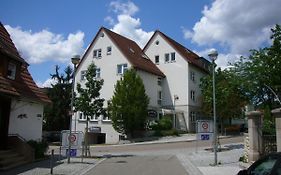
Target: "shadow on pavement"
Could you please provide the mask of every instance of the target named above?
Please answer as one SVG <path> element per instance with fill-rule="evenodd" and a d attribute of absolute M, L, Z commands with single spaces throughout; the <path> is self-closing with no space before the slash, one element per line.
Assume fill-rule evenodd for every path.
<path fill-rule="evenodd" d="M 4 171 L 0 171 L 0 174 L 3 175 L 14 175 L 26 172 L 27 171 L 37 168 L 43 168 L 50 169 L 50 158 L 48 158 L 43 160 L 37 161 L 23 165 Z M 55 167 L 63 163 L 64 162 L 60 161 L 60 157 L 59 155 L 55 155 L 54 158 L 53 167 Z"/>

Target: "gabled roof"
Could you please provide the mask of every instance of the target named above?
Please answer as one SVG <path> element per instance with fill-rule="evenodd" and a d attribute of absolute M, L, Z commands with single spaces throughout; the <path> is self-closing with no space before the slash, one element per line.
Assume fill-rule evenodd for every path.
<path fill-rule="evenodd" d="M 185 47 L 171 38 L 166 35 L 160 31 L 158 30 L 156 30 L 153 35 L 143 49 L 143 52 L 145 52 L 147 48 L 148 48 L 151 43 L 153 38 L 158 34 L 162 36 L 170 45 L 171 46 L 184 58 L 187 62 L 193 65 L 206 72 L 209 72 L 207 68 L 203 66 L 202 59 L 203 59 L 206 61 L 208 61 L 199 56 L 195 53 L 189 49 Z"/>
<path fill-rule="evenodd" d="M 19 54 L 12 40 L 11 39 L 9 34 L 0 21 L 0 59 L 4 59 L 13 60 L 19 62 L 18 66 L 19 76 L 16 80 L 11 80 L 5 77 L 0 73 L 0 94 L 11 96 L 21 97 L 25 97 L 39 102 L 49 103 L 50 101 L 46 94 L 41 91 L 37 86 L 34 81 L 27 69 L 28 65 L 25 61 Z"/>
<path fill-rule="evenodd" d="M 18 51 L 15 46 L 10 37 L 10 35 L 5 28 L 1 22 L 0 23 L 0 52 L 1 52 L 11 57 L 12 57 L 18 61 L 25 63 L 26 63 L 24 59 L 20 56 Z"/>
<path fill-rule="evenodd" d="M 93 40 L 88 48 L 82 59 L 86 56 L 89 51 L 91 47 L 91 46 L 100 35 L 101 32 L 105 32 L 116 46 L 132 65 L 135 69 L 137 69 L 142 70 L 162 77 L 166 77 L 165 76 L 158 67 L 154 65 L 154 64 L 142 50 L 135 42 L 108 29 L 103 27 L 100 28 L 100 29 Z"/>

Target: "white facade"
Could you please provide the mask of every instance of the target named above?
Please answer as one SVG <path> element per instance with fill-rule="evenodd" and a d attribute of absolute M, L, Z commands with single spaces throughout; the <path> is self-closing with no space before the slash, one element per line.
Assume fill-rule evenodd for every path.
<path fill-rule="evenodd" d="M 137 74 L 142 78 L 149 100 L 149 108 L 161 114 L 162 109 L 174 110 L 174 106 L 178 112 L 178 121 L 181 126 L 181 129 L 188 130 L 193 130 L 193 121 L 195 125 L 195 115 L 200 110 L 201 104 L 201 91 L 199 87 L 200 80 L 206 73 L 190 63 L 161 35 L 156 33 L 156 34 L 150 41 L 144 51 L 145 53 L 154 64 L 155 60 L 155 56 L 158 56 L 159 62 L 155 63 L 158 68 L 163 72 L 166 77 L 157 75 L 137 68 Z M 104 107 L 107 108 L 107 101 L 112 98 L 115 84 L 121 77 L 124 72 L 121 68 L 131 69 L 134 66 L 119 47 L 117 42 L 112 40 L 111 36 L 103 29 L 101 29 L 89 47 L 82 59 L 76 71 L 75 78 L 75 90 L 79 82 L 83 87 L 86 80 L 83 76 L 83 74 L 91 63 L 94 63 L 99 71 L 99 78 L 105 80 L 101 90 L 101 98 L 105 99 Z M 89 128 L 94 127 L 100 128 L 100 132 L 106 134 L 105 139 L 105 143 L 110 144 L 118 143 L 120 134 L 116 132 L 112 126 L 111 121 L 100 116 L 91 118 L 89 124 Z M 81 112 L 76 112 L 72 119 L 72 130 L 82 131 L 84 132 L 86 125 L 86 119 Z M 169 54 L 169 60 L 165 59 L 165 54 Z M 127 51 L 134 52 L 129 46 Z M 177 95 L 178 99 L 174 100 Z M 149 59 L 144 57 L 143 59 Z"/>
<path fill-rule="evenodd" d="M 127 70 L 128 69 L 132 68 L 131 63 L 110 38 L 107 33 L 102 30 L 101 31 L 88 49 L 76 71 L 75 78 L 75 90 L 79 82 L 83 88 L 86 80 L 82 78 L 83 71 L 86 71 L 88 67 L 93 62 L 99 70 L 100 68 L 100 78 L 104 80 L 104 84 L 100 92 L 101 94 L 101 98 L 105 99 L 104 107 L 107 108 L 107 101 L 111 99 L 113 95 L 114 91 L 114 87 L 118 80 L 122 77 L 123 72 L 122 70 L 120 75 L 118 72 L 118 65 L 126 65 Z M 155 109 L 159 107 L 157 103 L 157 93 L 159 88 L 162 88 L 157 84 L 158 76 L 152 74 L 141 70 L 137 70 L 137 73 L 143 80 L 147 95 L 150 97 L 149 107 Z M 120 134 L 116 132 L 112 126 L 111 122 L 108 118 L 102 119 L 104 117 L 100 116 L 90 120 L 89 127 L 97 127 L 101 128 L 101 133 L 106 133 L 105 139 L 105 143 L 110 144 L 114 144 L 118 142 Z M 86 118 L 81 117 L 81 112 L 76 112 L 72 120 L 72 130 L 84 131 L 86 126 Z M 94 50 L 101 50 L 100 55 L 94 58 Z M 108 52 L 108 47 L 111 47 L 110 52 Z"/>
<path fill-rule="evenodd" d="M 10 117 L 9 124 L 9 128 L 8 133 L 12 135 L 17 134 L 22 137 L 26 140 L 30 140 L 41 141 L 42 133 L 42 129 L 43 111 L 44 105 L 27 99 L 13 99 L 11 103 Z"/>
<path fill-rule="evenodd" d="M 187 61 L 185 57 L 174 48 L 160 33 L 156 33 L 144 50 L 145 54 L 149 57 L 166 76 L 165 80 L 163 82 L 163 100 L 162 107 L 168 109 L 176 109 L 179 113 L 182 112 L 183 113 L 186 127 L 186 129 L 190 131 L 194 131 L 196 116 L 200 110 L 201 104 L 201 90 L 199 86 L 200 80 L 206 73 L 204 72 Z M 167 53 L 169 56 L 169 60 L 165 58 Z"/>

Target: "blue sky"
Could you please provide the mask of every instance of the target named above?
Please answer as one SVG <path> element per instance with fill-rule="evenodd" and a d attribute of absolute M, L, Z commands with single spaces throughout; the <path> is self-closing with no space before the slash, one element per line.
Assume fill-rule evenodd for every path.
<path fill-rule="evenodd" d="M 57 1 L 53 0 L 26 0 L 22 1 L 14 0 L 2 0 L 0 10 L 0 21 L 5 25 L 22 56 L 30 64 L 29 70 L 37 84 L 41 86 L 48 86 L 50 83 L 50 73 L 54 73 L 54 66 L 59 65 L 63 71 L 66 65 L 70 64 L 70 59 L 73 54 L 82 54 L 90 43 L 101 26 L 111 29 L 116 32 L 134 40 L 142 47 L 153 33 L 157 29 L 163 32 L 188 48 L 196 52 L 201 56 L 207 57 L 208 49 L 215 48 L 219 51 L 218 65 L 222 67 L 226 67 L 228 62 L 233 62 L 238 59 L 241 55 L 247 56 L 249 49 L 257 49 L 265 46 L 269 44 L 270 29 L 277 23 L 281 24 L 280 0 L 236 0 L 235 2 L 228 0 L 180 0 L 176 1 L 168 0 L 155 0 L 151 1 L 137 0 L 82 0 L 78 1 L 70 0 L 61 0 Z"/>

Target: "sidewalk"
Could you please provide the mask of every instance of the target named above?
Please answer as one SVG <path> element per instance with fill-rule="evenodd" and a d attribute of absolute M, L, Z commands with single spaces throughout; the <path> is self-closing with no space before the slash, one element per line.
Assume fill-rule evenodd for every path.
<path fill-rule="evenodd" d="M 91 169 L 104 159 L 102 159 L 84 158 L 82 163 L 80 158 L 71 158 L 71 161 L 68 165 L 67 160 L 67 159 L 58 160 L 58 156 L 57 155 L 55 162 L 54 160 L 53 173 L 55 175 L 81 175 L 86 173 L 87 171 Z M 50 163 L 50 159 L 46 160 L 35 162 L 15 168 L 8 171 L 0 171 L 0 175 L 49 175 L 51 174 Z"/>
<path fill-rule="evenodd" d="M 243 154 L 244 150 L 242 143 L 234 143 L 232 144 L 222 145 L 223 148 L 228 148 L 228 149 L 218 153 L 218 161 L 219 165 L 215 166 L 211 166 L 214 162 L 214 153 L 209 150 L 205 150 L 206 147 L 200 147 L 193 151 L 178 150 L 177 154 L 176 152 L 171 152 L 166 153 L 176 155 L 178 159 L 187 172 L 191 175 L 234 175 L 238 173 L 241 168 L 238 161 Z M 61 175 L 64 174 L 68 174 L 72 175 L 77 174 L 86 174 L 88 170 L 90 170 L 106 159 L 106 155 L 105 158 L 84 158 L 83 162 L 81 162 L 81 158 L 71 158 L 71 163 L 67 164 L 67 159 L 60 160 L 56 159 L 57 160 L 54 165 L 53 174 Z M 50 174 L 50 160 L 45 160 L 43 161 L 37 162 L 14 169 L 7 172 L 0 172 L 1 175 L 11 175 L 15 174 L 28 175 L 33 175 Z M 196 134 L 185 134 L 178 137 L 166 137 L 160 138 L 156 140 L 145 142 L 132 143 L 119 145 L 110 145 L 113 146 L 137 145 L 144 144 L 159 144 L 163 143 L 184 142 L 188 142 L 196 140 Z M 52 147 L 52 146 L 48 149 L 57 149 L 57 147 Z"/>

